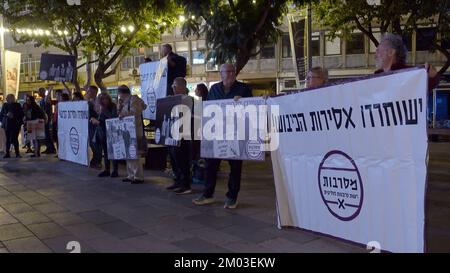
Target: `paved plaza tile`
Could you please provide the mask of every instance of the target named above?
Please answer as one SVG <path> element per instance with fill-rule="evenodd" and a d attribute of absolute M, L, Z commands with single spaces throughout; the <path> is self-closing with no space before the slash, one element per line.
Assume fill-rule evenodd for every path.
<path fill-rule="evenodd" d="M 238 210 L 223 210 L 225 196 L 228 165 L 222 163 L 215 197 L 217 202 L 209 206 L 196 206 L 190 201 L 202 192 L 202 185 L 193 185 L 194 194 L 179 196 L 165 190 L 166 186 L 172 183 L 171 178 L 163 172 L 146 170 L 144 185 L 133 185 L 121 182 L 121 178 L 99 179 L 97 171 L 69 162 L 60 161 L 52 156 L 44 156 L 39 159 L 24 158 L 0 161 L 0 253 L 17 252 L 70 252 L 68 242 L 78 242 L 83 253 L 105 252 L 154 252 L 176 253 L 199 252 L 213 253 L 218 252 L 263 252 L 293 253 L 300 252 L 336 252 L 341 253 L 368 252 L 364 247 L 293 228 L 277 229 L 276 222 L 275 192 L 270 157 L 263 163 L 245 162 Z M 450 243 L 450 143 L 435 143 L 430 146 L 431 150 L 426 212 L 427 217 L 426 236 L 428 252 L 449 252 Z M 125 170 L 122 164 L 119 174 L 124 175 Z"/>

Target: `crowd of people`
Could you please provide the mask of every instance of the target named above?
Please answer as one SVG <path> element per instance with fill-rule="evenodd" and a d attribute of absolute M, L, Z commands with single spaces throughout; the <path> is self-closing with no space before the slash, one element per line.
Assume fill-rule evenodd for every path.
<path fill-rule="evenodd" d="M 94 85 L 87 88 L 85 97 L 81 92 L 73 92 L 72 101 L 78 101 L 87 100 L 89 107 L 89 144 L 92 151 L 91 168 L 101 169 L 102 158 L 104 163 L 104 170 L 97 176 L 102 177 L 119 177 L 118 161 L 108 159 L 108 147 L 106 137 L 106 119 L 118 117 L 135 116 L 138 151 L 140 155 L 145 154 L 147 148 L 142 119 L 142 113 L 146 108 L 144 101 L 137 96 L 132 94 L 127 86 L 123 85 L 118 88 L 118 105 L 115 104 L 108 93 L 98 94 L 99 90 Z M 38 91 L 41 98 L 37 104 L 34 96 L 28 96 L 26 102 L 23 107 L 15 101 L 14 95 L 8 95 L 0 114 L 0 119 L 6 134 L 6 153 L 4 158 L 10 158 L 9 146 L 13 145 L 16 153 L 16 157 L 20 157 L 18 138 L 19 132 L 26 121 L 40 119 L 45 121 L 45 140 L 32 139 L 32 143 L 35 157 L 40 157 L 40 143 L 43 142 L 46 146 L 44 153 L 51 154 L 56 153 L 58 120 L 57 109 L 57 102 L 70 100 L 69 94 L 56 92 L 56 100 L 51 100 L 51 93 L 47 94 L 43 88 Z M 205 170 L 204 188 L 201 195 L 193 200 L 194 205 L 207 205 L 215 202 L 214 197 L 218 171 L 222 160 L 218 159 L 201 159 L 200 153 L 200 140 L 182 139 L 180 146 L 169 146 L 168 155 L 173 175 L 174 183 L 166 188 L 179 195 L 192 193 L 191 186 L 193 179 L 193 168 L 200 159 L 204 163 Z M 236 79 L 236 70 L 233 64 L 227 63 L 220 66 L 219 74 L 222 81 L 211 86 L 210 91 L 205 84 L 197 84 L 195 94 L 203 100 L 239 99 L 253 96 L 251 86 Z M 377 70 L 375 74 L 382 73 L 410 67 L 405 64 L 407 50 L 401 37 L 387 32 L 383 37 L 376 51 L 375 58 Z M 163 54 L 168 60 L 168 95 L 179 95 L 189 97 L 186 79 L 186 59 L 173 52 L 169 44 L 163 46 Z M 227 160 L 230 167 L 228 182 L 228 190 L 224 204 L 224 208 L 234 209 L 239 205 L 237 201 L 241 183 L 242 165 L 242 160 Z M 305 80 L 306 88 L 312 89 L 328 84 L 328 71 L 321 67 L 313 67 L 308 72 Z M 136 184 L 143 183 L 144 179 L 143 166 L 138 160 L 126 160 L 127 177 L 122 181 Z M 428 73 L 430 90 L 436 86 L 439 80 L 439 76 L 436 70 L 426 63 L 425 67 Z"/>

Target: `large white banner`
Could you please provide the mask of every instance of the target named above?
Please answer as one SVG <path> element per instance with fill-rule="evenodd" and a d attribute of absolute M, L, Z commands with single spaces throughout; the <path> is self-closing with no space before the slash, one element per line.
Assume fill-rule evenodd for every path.
<path fill-rule="evenodd" d="M 326 234 L 365 245 L 370 244 L 391 252 L 424 252 L 424 203 L 426 180 L 427 135 L 426 130 L 426 106 L 427 74 L 422 68 L 409 71 L 332 86 L 306 92 L 287 95 L 268 99 L 269 105 L 279 105 L 279 115 L 271 115 L 270 119 L 279 135 L 279 148 L 272 155 L 276 189 L 279 226 L 291 226 Z"/>
<path fill-rule="evenodd" d="M 58 157 L 61 159 L 77 163 L 88 166 L 88 144 L 89 138 L 88 123 L 89 113 L 87 101 L 80 101 L 78 102 L 62 102 L 58 103 Z"/>
<path fill-rule="evenodd" d="M 3 79 L 6 80 L 6 90 L 5 95 L 11 94 L 15 95 L 16 99 L 18 97 L 19 85 L 20 69 L 21 57 L 21 53 L 7 50 L 5 52 L 5 56 L 6 78 Z"/>
<path fill-rule="evenodd" d="M 158 61 L 154 62 L 144 63 L 140 65 L 141 89 L 142 98 L 147 106 L 143 114 L 144 119 L 156 120 L 156 103 L 157 99 L 166 97 L 167 93 L 167 58 L 166 57 Z"/>

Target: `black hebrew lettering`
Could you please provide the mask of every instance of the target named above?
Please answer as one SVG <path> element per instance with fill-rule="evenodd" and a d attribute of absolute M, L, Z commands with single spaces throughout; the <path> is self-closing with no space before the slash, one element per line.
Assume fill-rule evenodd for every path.
<path fill-rule="evenodd" d="M 402 103 L 405 115 L 405 125 L 413 125 L 417 124 L 418 113 L 417 108 L 417 99 L 414 99 L 414 116 L 413 113 L 413 102 L 410 98 L 410 100 L 408 100 L 409 108 L 409 112 L 407 106 L 406 101 L 402 101 Z"/>
<path fill-rule="evenodd" d="M 353 127 L 354 128 L 356 127 L 354 123 L 351 118 L 353 109 L 351 106 L 349 109 L 349 112 L 347 112 L 345 108 L 342 109 L 344 114 L 345 115 L 347 120 L 346 121 L 345 127 L 347 130 L 350 123 Z"/>
<path fill-rule="evenodd" d="M 296 130 L 296 132 L 298 132 L 302 131 L 302 128 L 298 119 L 298 118 L 297 114 L 291 114 L 291 118 L 294 119 L 295 119 L 297 125 Z"/>
<path fill-rule="evenodd" d="M 384 122 L 382 113 L 380 104 L 373 104 L 373 109 L 378 109 L 379 116 L 380 118 L 381 126 L 384 127 Z"/>
<path fill-rule="evenodd" d="M 286 115 L 287 125 L 288 127 L 287 132 L 292 132 L 291 123 L 290 118 L 291 120 L 291 116 L 290 115 Z"/>
<path fill-rule="evenodd" d="M 303 113 L 300 113 L 296 115 L 299 117 L 300 119 L 300 117 L 302 118 L 302 122 L 301 125 L 302 123 L 304 127 L 304 131 L 307 131 L 307 127 L 305 118 Z M 303 132 L 303 129 L 302 130 Z"/>
<path fill-rule="evenodd" d="M 344 187 L 347 189 L 349 186 L 349 184 L 350 180 L 346 178 L 343 179 L 344 183 Z"/>
<path fill-rule="evenodd" d="M 397 101 L 396 100 L 397 112 L 399 116 L 399 124 L 402 125 L 403 125 L 402 113 L 400 105 L 400 103 L 401 102 Z"/>
<path fill-rule="evenodd" d="M 341 129 L 340 128 L 342 124 L 342 111 L 340 109 L 336 109 L 332 108 L 333 116 L 336 126 L 337 129 Z M 336 117 L 336 114 L 339 114 L 339 122 L 338 119 Z"/>
<path fill-rule="evenodd" d="M 337 181 L 336 177 L 333 177 L 334 185 L 333 186 L 334 188 L 338 188 Z"/>
<path fill-rule="evenodd" d="M 321 113 L 319 114 L 323 115 L 326 123 L 327 130 L 329 130 L 329 126 L 326 114 L 326 112 L 327 111 L 323 110 L 319 112 Z"/>
<path fill-rule="evenodd" d="M 352 190 L 356 190 L 358 189 L 357 184 L 357 180 L 350 179 L 350 185 Z"/>
<path fill-rule="evenodd" d="M 383 103 L 383 107 L 385 111 L 386 120 L 387 126 L 391 126 L 390 119 L 389 115 L 388 108 L 390 108 L 393 121 L 395 126 L 397 126 L 397 120 L 394 107 L 393 102 L 388 102 L 390 103 Z"/>
<path fill-rule="evenodd" d="M 365 109 L 367 110 L 368 108 L 370 112 L 370 116 L 371 122 L 372 127 L 376 127 L 375 126 L 372 110 L 372 105 L 365 105 Z"/>
<path fill-rule="evenodd" d="M 328 187 L 328 178 L 324 176 L 323 178 L 324 180 L 324 184 L 323 185 L 324 187 Z"/>

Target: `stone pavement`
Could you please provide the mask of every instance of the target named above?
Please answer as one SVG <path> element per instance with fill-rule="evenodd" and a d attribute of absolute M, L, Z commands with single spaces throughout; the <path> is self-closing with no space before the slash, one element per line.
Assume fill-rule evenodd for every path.
<path fill-rule="evenodd" d="M 71 163 L 60 161 L 51 156 L 38 159 L 25 158 L 0 160 L 0 252 L 70 252 L 66 248 L 68 241 L 80 242 L 82 252 L 291 252 L 368 252 L 364 248 L 299 230 L 289 229 L 280 230 L 276 229 L 275 197 L 270 158 L 264 163 L 245 162 L 238 210 L 223 210 L 223 204 L 228 164 L 222 163 L 216 195 L 217 203 L 211 206 L 197 207 L 190 202 L 200 192 L 201 186 L 194 186 L 196 193 L 192 195 L 178 196 L 164 189 L 172 181 L 164 172 L 146 171 L 146 184 L 134 185 L 121 182 L 121 179 L 97 178 L 98 171 Z M 429 216 L 427 223 L 427 236 L 430 251 L 450 251 L 450 147 L 449 143 L 438 143 L 432 149 L 436 156 L 431 158 L 431 169 L 427 212 Z M 124 175 L 124 165 L 120 173 Z"/>

